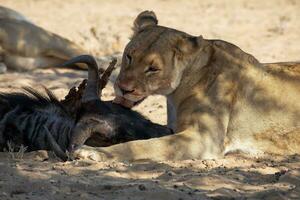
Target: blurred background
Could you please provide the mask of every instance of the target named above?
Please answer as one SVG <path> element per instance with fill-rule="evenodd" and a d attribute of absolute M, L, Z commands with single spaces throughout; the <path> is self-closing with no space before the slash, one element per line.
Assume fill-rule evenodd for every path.
<path fill-rule="evenodd" d="M 6 153 L 0 153 L 0 199 L 71 199 L 174 199 L 296 199 L 300 199 L 300 155 L 266 158 L 254 158 L 232 155 L 220 160 L 197 160 L 177 161 L 128 163 L 110 162 L 97 162 L 90 160 L 82 160 L 64 163 L 55 161 L 44 151 L 39 151 L 24 154 L 19 161 L 14 159 L 14 154 Z M 195 35 L 201 35 L 208 39 L 221 39 L 233 43 L 263 62 L 300 61 L 300 0 L 0 0 L 0 5 L 11 8 L 21 13 L 37 25 L 71 40 L 98 57 L 106 58 L 111 55 L 122 52 L 132 33 L 131 28 L 135 17 L 143 10 L 153 10 L 157 15 L 160 25 L 167 26 Z M 87 75 L 86 71 L 53 68 L 22 72 L 10 71 L 0 75 L 0 92 L 6 91 L 10 92 L 23 86 L 30 86 L 36 89 L 41 85 L 45 85 L 49 89 L 59 98 L 64 98 L 70 88 L 80 83 Z M 151 96 L 135 108 L 154 122 L 166 125 L 166 102 L 163 96 Z M 103 91 L 102 98 L 106 100 L 115 98 L 111 82 Z"/>
<path fill-rule="evenodd" d="M 289 61 L 300 60 L 300 0 L 270 0 L 266 1 L 258 0 L 227 0 L 223 1 L 205 0 L 147 0 L 74 0 L 70 1 L 52 0 L 0 0 L 0 5 L 9 7 L 22 13 L 30 19 L 36 24 L 48 30 L 68 38 L 93 53 L 100 56 L 114 53 L 121 52 L 131 36 L 131 27 L 134 19 L 138 13 L 146 9 L 155 11 L 159 20 L 159 25 L 169 26 L 189 33 L 195 35 L 203 35 L 204 38 L 219 39 L 225 40 L 234 43 L 240 47 L 245 51 L 254 55 L 262 62 L 285 61 Z"/>
<path fill-rule="evenodd" d="M 222 1 L 210 0 L 111 0 L 74 0 L 70 1 L 54 0 L 0 0 L 0 5 L 8 7 L 20 12 L 38 26 L 67 38 L 81 46 L 89 52 L 96 56 L 103 57 L 122 52 L 132 33 L 131 27 L 136 16 L 144 10 L 152 10 L 156 13 L 160 25 L 167 26 L 195 35 L 201 35 L 208 39 L 221 39 L 235 44 L 248 53 L 253 55 L 262 62 L 300 61 L 300 0 L 270 0 L 266 1 L 258 0 L 226 0 Z M 32 72 L 20 73 L 10 72 L 0 76 L 0 90 L 5 91 L 25 86 L 45 85 L 60 98 L 64 97 L 70 88 L 79 83 L 86 76 L 86 72 L 63 69 L 48 69 L 46 70 L 36 70 Z M 157 123 L 166 124 L 166 103 L 164 97 L 158 96 L 150 96 L 141 104 L 135 108 Z M 114 98 L 112 83 L 103 92 L 103 99 L 110 100 Z"/>

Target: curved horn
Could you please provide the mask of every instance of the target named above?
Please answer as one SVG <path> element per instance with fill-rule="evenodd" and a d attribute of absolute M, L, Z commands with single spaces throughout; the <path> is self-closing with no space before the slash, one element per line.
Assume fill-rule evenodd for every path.
<path fill-rule="evenodd" d="M 93 56 L 87 55 L 82 55 L 73 58 L 66 62 L 61 65 L 63 66 L 67 66 L 72 65 L 76 63 L 82 63 L 87 64 L 88 68 L 88 77 L 87 84 L 82 97 L 82 102 L 87 102 L 93 100 L 99 99 L 99 77 L 98 66 L 96 61 Z"/>
<path fill-rule="evenodd" d="M 114 134 L 115 132 L 115 128 L 114 121 L 110 120 L 110 118 L 102 118 L 101 116 L 96 118 L 91 116 L 91 117 L 87 116 L 82 119 L 77 123 L 72 132 L 68 149 L 69 152 L 72 153 L 76 150 L 80 148 L 86 141 L 86 140 L 90 138 L 92 134 L 96 132 L 102 135 L 107 138 Z"/>
<path fill-rule="evenodd" d="M 109 80 L 109 76 L 110 77 L 112 73 L 115 68 L 116 62 L 117 64 L 117 59 L 115 58 L 113 58 L 109 64 L 109 65 L 105 71 L 103 73 L 100 79 L 99 84 L 99 88 L 101 92 L 103 88 L 105 88 Z"/>

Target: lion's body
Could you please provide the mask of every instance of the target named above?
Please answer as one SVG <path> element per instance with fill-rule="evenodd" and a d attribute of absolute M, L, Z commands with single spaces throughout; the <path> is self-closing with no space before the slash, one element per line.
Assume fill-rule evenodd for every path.
<path fill-rule="evenodd" d="M 261 64 L 252 56 L 244 52 L 235 46 L 223 41 L 207 41 L 213 47 L 213 54 L 208 65 L 201 69 L 203 76 L 191 89 L 188 85 L 181 85 L 169 98 L 173 100 L 177 106 L 177 115 L 178 119 L 176 123 L 180 132 L 190 128 L 199 133 L 205 133 L 208 134 L 200 138 L 204 146 L 201 152 L 201 157 L 208 158 L 215 157 L 219 152 L 223 153 L 231 151 L 240 150 L 249 153 L 258 155 L 262 153 L 291 154 L 300 153 L 300 81 L 300 63 Z M 202 73 L 191 73 L 183 77 L 199 75 Z"/>
<path fill-rule="evenodd" d="M 227 151 L 240 149 L 246 152 L 258 154 L 263 153 L 268 153 L 286 155 L 300 153 L 300 67 L 300 63 L 282 63 L 266 64 L 254 63 L 249 65 L 244 74 L 235 85 L 241 86 L 237 93 L 237 99 L 234 103 L 231 112 L 233 113 L 228 124 L 226 145 Z"/>
<path fill-rule="evenodd" d="M 218 158 L 229 152 L 240 150 L 249 154 L 258 156 L 265 153 L 278 154 L 291 154 L 300 153 L 300 63 L 261 64 L 253 56 L 246 53 L 236 46 L 222 40 L 206 40 L 201 37 L 195 37 L 173 29 L 157 26 L 154 13 L 144 12 L 138 16 L 135 24 L 140 30 L 136 31 L 131 41 L 125 49 L 121 71 L 116 84 L 116 92 L 118 96 L 118 103 L 125 105 L 133 105 L 145 97 L 152 94 L 165 94 L 168 101 L 168 125 L 174 129 L 177 133 L 173 135 L 147 140 L 135 141 L 98 149 L 101 151 L 90 150 L 81 150 L 81 155 L 92 153 L 98 159 L 135 160 L 141 159 L 160 160 L 168 160 Z"/>
<path fill-rule="evenodd" d="M 2 7 L 0 9 L 0 50 L 2 61 L 9 69 L 22 70 L 30 70 L 38 68 L 56 66 L 73 57 L 86 53 L 84 50 L 72 42 L 55 34 L 45 30 L 22 18 L 22 15 L 10 9 Z M 79 67 L 84 67 L 86 66 L 80 65 Z"/>

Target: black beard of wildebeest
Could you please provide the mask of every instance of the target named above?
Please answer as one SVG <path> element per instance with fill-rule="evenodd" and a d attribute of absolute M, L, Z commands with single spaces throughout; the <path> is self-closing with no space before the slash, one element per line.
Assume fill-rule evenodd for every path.
<path fill-rule="evenodd" d="M 88 80 L 82 82 L 78 89 L 72 88 L 64 100 L 60 101 L 48 90 L 45 88 L 46 93 L 43 94 L 30 88 L 24 88 L 24 92 L 12 93 L 0 93 L 0 149 L 4 150 L 8 148 L 8 142 L 16 151 L 22 145 L 27 147 L 27 151 L 40 150 L 46 150 L 53 151 L 57 156 L 63 160 L 68 160 L 67 152 L 71 154 L 85 143 L 92 146 L 107 146 L 133 140 L 146 139 L 168 135 L 173 133 L 171 129 L 161 125 L 153 123 L 137 112 L 131 110 L 115 104 L 110 101 L 101 101 L 100 97 L 102 89 L 104 88 L 113 69 L 116 62 L 114 60 L 100 78 L 97 64 L 93 57 L 88 55 L 84 55 L 73 58 L 62 65 L 66 66 L 78 63 L 84 63 L 88 65 Z"/>

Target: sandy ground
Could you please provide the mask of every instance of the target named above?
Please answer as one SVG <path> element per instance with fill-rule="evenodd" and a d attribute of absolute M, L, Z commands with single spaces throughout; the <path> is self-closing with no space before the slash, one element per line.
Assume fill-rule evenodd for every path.
<path fill-rule="evenodd" d="M 97 162 L 89 160 L 82 160 L 63 163 L 58 161 L 52 154 L 44 151 L 21 154 L 0 153 L 0 199 L 138 199 L 300 199 L 300 155 L 286 157 L 270 156 L 263 158 L 250 158 L 244 155 L 229 155 L 220 160 L 190 160 L 178 162 L 168 161 L 158 163 L 148 162 L 127 163 L 109 162 Z M 217 1 L 177 0 L 130 1 L 120 0 L 75 0 L 71 1 L 49 0 L 25 0 L 21 1 L 11 0 L 0 0 L 0 5 L 12 8 L 21 12 L 39 26 L 68 38 L 82 46 L 94 55 L 103 56 L 121 53 L 131 34 L 131 25 L 136 15 L 141 11 L 147 9 L 156 11 L 160 24 L 179 29 L 195 35 L 202 35 L 206 38 L 216 38 L 226 40 L 236 44 L 246 51 L 254 55 L 262 62 L 291 61 L 300 60 L 300 1 L 294 0 L 272 0 L 268 1 L 254 0 Z M 86 77 L 86 72 L 63 69 L 47 69 L 26 73 L 15 73 L 11 72 L 0 76 L 0 91 L 8 91 L 26 85 L 36 87 L 40 84 L 44 84 L 53 91 L 61 99 L 71 87 Z M 166 113 L 164 97 L 156 96 L 149 98 L 136 108 L 152 120 L 162 124 L 166 124 Z M 113 99 L 113 91 L 110 84 L 104 91 L 104 99 Z"/>

